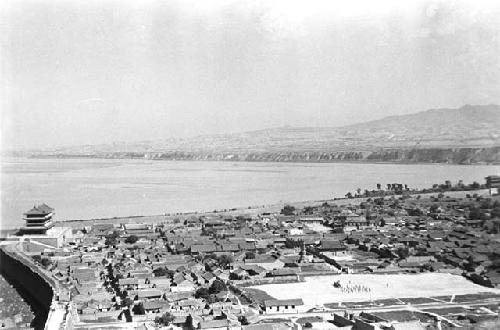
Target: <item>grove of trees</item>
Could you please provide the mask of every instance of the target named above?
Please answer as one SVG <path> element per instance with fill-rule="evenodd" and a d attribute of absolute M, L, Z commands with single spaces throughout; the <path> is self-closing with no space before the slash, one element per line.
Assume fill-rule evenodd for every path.
<path fill-rule="evenodd" d="M 129 236 L 125 239 L 125 243 L 129 244 L 133 244 L 137 242 L 140 239 L 135 235 L 131 235 Z"/>

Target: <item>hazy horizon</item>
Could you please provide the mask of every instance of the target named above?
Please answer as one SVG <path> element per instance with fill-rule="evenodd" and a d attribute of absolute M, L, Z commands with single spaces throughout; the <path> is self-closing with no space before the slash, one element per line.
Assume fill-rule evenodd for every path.
<path fill-rule="evenodd" d="M 29 147 L 13 149 L 8 149 L 4 150 L 7 155 L 13 152 L 18 152 L 41 151 L 45 149 L 50 150 L 53 148 L 65 148 L 89 146 L 108 145 L 112 144 L 131 143 L 131 144 L 136 143 L 156 142 L 164 140 L 174 140 L 195 138 L 204 137 L 224 136 L 234 134 L 242 134 L 269 130 L 290 129 L 332 129 L 349 127 L 355 125 L 369 123 L 401 116 L 422 114 L 422 113 L 435 110 L 446 110 L 450 108 L 439 108 L 435 109 L 427 109 L 412 113 L 406 114 L 392 115 L 375 118 L 365 121 L 354 122 L 346 125 L 332 126 L 319 125 L 315 126 L 304 126 L 286 125 L 260 128 L 249 130 L 228 132 L 196 134 L 180 137 L 168 137 L 152 139 L 127 140 L 118 140 L 86 144 L 61 145 L 56 147 L 52 147 L 48 146 L 47 148 L 35 147 Z M 495 104 L 473 105 L 466 104 L 461 107 L 449 110 L 456 110 L 470 106 L 477 109 L 479 107 L 489 107 L 491 106 L 500 107 L 500 105 Z"/>
<path fill-rule="evenodd" d="M 330 2 L 326 1 L 253 1 L 221 0 L 208 3 L 201 1 L 91 2 L 75 1 L 8 1 L 1 4 L 2 11 L 2 149 L 20 149 L 140 141 L 248 131 L 287 126 L 300 127 L 338 127 L 382 118 L 386 116 L 408 114 L 435 108 L 457 108 L 467 104 L 500 104 L 500 5 L 490 1 L 415 1 L 411 2 L 379 1 Z"/>

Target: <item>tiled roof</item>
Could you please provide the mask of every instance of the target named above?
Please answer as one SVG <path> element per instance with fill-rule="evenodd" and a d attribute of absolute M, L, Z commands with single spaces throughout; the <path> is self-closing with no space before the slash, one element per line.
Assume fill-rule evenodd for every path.
<path fill-rule="evenodd" d="M 40 204 L 42 205 L 35 206 L 31 209 L 24 214 L 26 215 L 45 215 L 50 213 L 55 210 L 54 209 L 45 204 Z"/>
<path fill-rule="evenodd" d="M 191 252 L 196 253 L 205 252 L 203 253 L 210 252 L 215 252 L 217 249 L 216 245 L 212 244 L 202 244 L 198 245 L 192 245 L 191 248 Z"/>
<path fill-rule="evenodd" d="M 147 301 L 143 303 L 143 306 L 145 310 L 150 310 L 159 309 L 168 308 L 169 306 L 168 302 L 164 301 Z"/>
<path fill-rule="evenodd" d="M 345 249 L 345 247 L 343 243 L 339 241 L 331 240 L 322 240 L 320 244 L 321 244 L 321 249 L 325 250 L 328 249 L 337 249 L 335 250 L 343 249 L 341 250 Z"/>
<path fill-rule="evenodd" d="M 158 290 L 151 289 L 149 290 L 142 290 L 138 291 L 138 295 L 139 299 L 144 298 L 155 297 L 160 296 L 164 293 L 162 291 Z"/>
<path fill-rule="evenodd" d="M 202 329 L 206 329 L 223 328 L 227 328 L 229 325 L 229 320 L 225 319 L 223 320 L 219 320 L 201 321 L 199 324 L 199 328 Z"/>
<path fill-rule="evenodd" d="M 293 305 L 295 306 L 299 306 L 304 304 L 302 299 L 290 299 L 282 300 L 275 299 L 271 300 L 268 300 L 264 301 L 264 305 L 267 307 L 276 306 L 289 306 Z"/>

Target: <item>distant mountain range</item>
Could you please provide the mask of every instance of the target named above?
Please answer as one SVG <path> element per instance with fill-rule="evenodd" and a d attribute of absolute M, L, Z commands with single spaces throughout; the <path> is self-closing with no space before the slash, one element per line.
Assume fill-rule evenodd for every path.
<path fill-rule="evenodd" d="M 500 105 L 467 105 L 457 109 L 433 109 L 408 115 L 393 116 L 358 124 L 341 127 L 285 127 L 230 134 L 206 135 L 189 138 L 169 139 L 158 141 L 147 141 L 132 143 L 118 143 L 55 149 L 31 154 L 40 157 L 88 157 L 111 158 L 139 158 L 193 160 L 234 160 L 257 161 L 369 161 L 414 162 L 479 163 L 500 163 Z"/>

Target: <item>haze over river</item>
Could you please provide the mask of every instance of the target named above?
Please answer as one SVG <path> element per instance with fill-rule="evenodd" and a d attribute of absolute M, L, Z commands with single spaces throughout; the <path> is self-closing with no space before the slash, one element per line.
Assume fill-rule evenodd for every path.
<path fill-rule="evenodd" d="M 416 165 L 349 163 L 290 163 L 170 161 L 78 159 L 41 159 L 7 158 L 2 160 L 1 215 L 1 228 L 5 229 L 22 226 L 22 214 L 36 203 L 44 202 L 56 209 L 56 220 L 102 218 L 118 216 L 149 215 L 178 212 L 200 211 L 310 200 L 318 200 L 344 196 L 347 191 L 355 192 L 356 188 L 375 189 L 376 183 L 405 183 L 414 188 L 428 187 L 435 183 L 441 183 L 448 179 L 456 182 L 461 179 L 466 183 L 477 181 L 483 183 L 485 175 L 500 174 L 500 166 Z"/>

